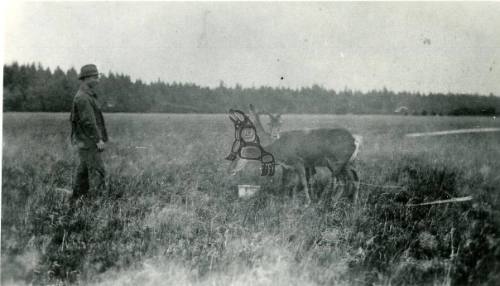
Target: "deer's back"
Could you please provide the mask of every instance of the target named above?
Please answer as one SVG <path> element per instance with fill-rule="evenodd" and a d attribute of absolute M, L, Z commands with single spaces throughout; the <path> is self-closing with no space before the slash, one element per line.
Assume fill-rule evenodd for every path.
<path fill-rule="evenodd" d="M 350 132 L 344 129 L 315 129 L 311 130 L 298 130 L 281 133 L 281 137 L 265 149 L 272 153 L 278 161 L 282 161 L 289 164 L 293 164 L 296 160 L 300 160 L 309 165 L 320 166 L 326 166 L 326 160 L 341 165 L 345 164 L 349 160 L 355 149 L 354 138 Z"/>

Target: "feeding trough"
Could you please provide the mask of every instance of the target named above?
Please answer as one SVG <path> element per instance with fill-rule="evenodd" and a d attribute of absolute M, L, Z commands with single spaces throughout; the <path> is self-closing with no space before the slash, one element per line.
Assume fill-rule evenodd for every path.
<path fill-rule="evenodd" d="M 260 189 L 260 186 L 258 185 L 238 185 L 238 196 L 241 198 L 245 199 L 253 197 Z"/>

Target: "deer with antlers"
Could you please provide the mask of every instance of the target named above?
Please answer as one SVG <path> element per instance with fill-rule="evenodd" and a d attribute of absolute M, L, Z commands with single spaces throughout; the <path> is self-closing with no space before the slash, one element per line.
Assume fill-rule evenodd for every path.
<path fill-rule="evenodd" d="M 273 155 L 277 164 L 283 168 L 282 181 L 282 187 L 284 187 L 287 179 L 293 174 L 297 175 L 303 187 L 307 202 L 311 203 L 311 177 L 315 175 L 317 167 L 326 167 L 331 173 L 331 183 L 332 189 L 336 189 L 336 182 L 340 180 L 344 181 L 346 186 L 351 186 L 354 191 L 350 194 L 352 199 L 356 200 L 359 183 L 359 178 L 351 163 L 357 155 L 362 140 L 362 136 L 354 136 L 348 131 L 342 128 L 328 129 L 297 130 L 284 132 L 280 132 L 281 124 L 281 114 L 274 115 L 268 112 L 259 113 L 250 104 L 250 113 L 253 118 L 255 126 L 265 150 Z M 247 162 L 245 159 L 234 160 L 230 167 L 230 172 L 234 174 L 243 169 Z M 269 131 L 265 130 L 260 119 L 260 115 L 267 115 L 269 119 Z M 297 183 L 292 190 L 294 195 L 298 187 Z M 343 188 L 342 193 L 347 189 Z"/>

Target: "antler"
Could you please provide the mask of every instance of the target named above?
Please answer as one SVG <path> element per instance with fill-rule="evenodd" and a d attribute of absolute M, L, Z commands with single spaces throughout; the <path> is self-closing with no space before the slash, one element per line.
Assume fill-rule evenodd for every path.
<path fill-rule="evenodd" d="M 250 112 L 249 112 L 254 118 L 255 127 L 259 130 L 257 131 L 267 135 L 270 136 L 270 133 L 265 130 L 260 120 L 260 119 L 259 115 L 264 113 L 262 113 L 257 111 L 253 105 L 254 104 L 250 104 L 249 107 Z"/>
<path fill-rule="evenodd" d="M 264 114 L 268 116 L 273 120 L 279 120 L 281 116 L 281 113 L 278 113 L 274 115 L 272 114 L 268 111 L 264 109 L 263 111 L 258 114 Z"/>

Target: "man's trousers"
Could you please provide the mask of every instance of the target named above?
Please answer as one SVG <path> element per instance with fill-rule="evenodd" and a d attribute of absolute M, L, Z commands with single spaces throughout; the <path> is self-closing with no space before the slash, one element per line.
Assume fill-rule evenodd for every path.
<path fill-rule="evenodd" d="M 79 147 L 78 152 L 78 158 L 77 167 L 73 183 L 73 199 L 76 199 L 82 196 L 95 196 L 105 189 L 105 169 L 101 154 L 96 148 L 83 149 Z"/>

